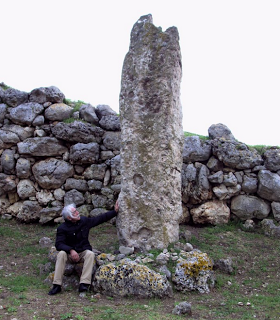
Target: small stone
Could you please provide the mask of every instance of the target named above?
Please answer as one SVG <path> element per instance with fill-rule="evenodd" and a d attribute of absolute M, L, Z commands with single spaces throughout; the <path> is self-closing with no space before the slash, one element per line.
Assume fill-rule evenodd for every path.
<path fill-rule="evenodd" d="M 239 307 L 240 306 L 243 306 L 244 305 L 243 302 L 238 302 Z"/>

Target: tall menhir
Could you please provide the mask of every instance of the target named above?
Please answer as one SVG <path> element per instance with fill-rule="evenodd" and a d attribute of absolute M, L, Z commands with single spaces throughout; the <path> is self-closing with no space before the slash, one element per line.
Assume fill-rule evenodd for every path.
<path fill-rule="evenodd" d="M 118 232 L 120 243 L 128 246 L 132 246 L 141 250 L 148 250 L 152 248 L 165 248 L 171 243 L 178 240 L 179 232 L 179 219 L 182 213 L 181 194 L 181 175 L 183 135 L 182 122 L 182 113 L 180 99 L 180 87 L 182 70 L 178 31 L 176 27 L 168 28 L 165 32 L 154 26 L 151 15 L 143 16 L 135 23 L 131 32 L 130 47 L 123 64 L 120 98 L 121 134 L 122 138 L 121 157 L 121 167 L 122 185 L 119 199 L 120 205 L 120 211 L 118 219 Z"/>

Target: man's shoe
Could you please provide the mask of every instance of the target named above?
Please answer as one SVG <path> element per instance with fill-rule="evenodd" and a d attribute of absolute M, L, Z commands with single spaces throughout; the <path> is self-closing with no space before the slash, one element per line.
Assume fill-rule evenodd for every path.
<path fill-rule="evenodd" d="M 88 284 L 80 283 L 79 288 L 79 292 L 83 292 L 88 291 L 90 285 Z"/>
<path fill-rule="evenodd" d="M 48 295 L 54 295 L 60 292 L 61 292 L 61 285 L 54 284 L 52 289 L 49 291 Z"/>

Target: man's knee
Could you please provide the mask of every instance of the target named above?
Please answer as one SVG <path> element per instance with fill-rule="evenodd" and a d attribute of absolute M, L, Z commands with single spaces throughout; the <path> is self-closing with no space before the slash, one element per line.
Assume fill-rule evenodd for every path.
<path fill-rule="evenodd" d="M 64 251 L 59 251 L 57 256 L 57 260 L 61 260 L 59 261 L 63 260 L 67 260 L 67 253 Z"/>

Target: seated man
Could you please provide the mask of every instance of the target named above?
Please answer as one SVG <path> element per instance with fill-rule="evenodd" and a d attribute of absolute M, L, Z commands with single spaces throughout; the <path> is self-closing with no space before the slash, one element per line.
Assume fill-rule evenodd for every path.
<path fill-rule="evenodd" d="M 50 295 L 55 295 L 61 291 L 62 280 L 67 260 L 76 263 L 80 261 L 84 261 L 81 278 L 80 279 L 79 292 L 87 291 L 91 283 L 92 272 L 95 258 L 95 254 L 92 252 L 92 248 L 88 239 L 90 229 L 115 217 L 118 212 L 118 201 L 117 201 L 113 210 L 102 214 L 96 217 L 87 218 L 80 215 L 74 204 L 67 205 L 63 208 L 62 212 L 65 222 L 60 225 L 57 229 L 56 241 L 55 244 L 56 248 L 59 252 L 57 256 L 53 285 L 52 289 L 47 293 Z"/>

